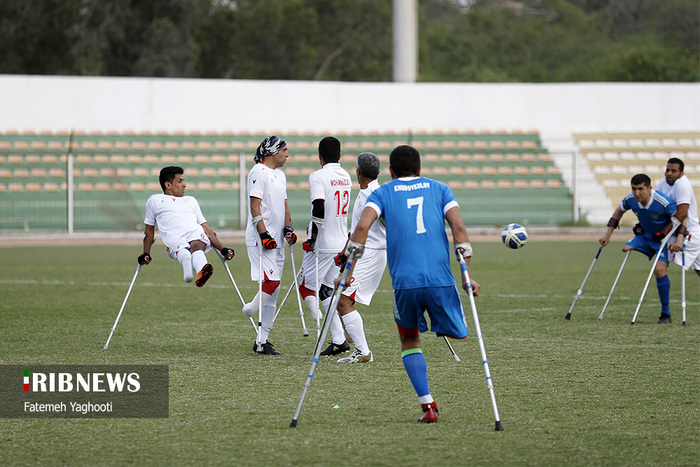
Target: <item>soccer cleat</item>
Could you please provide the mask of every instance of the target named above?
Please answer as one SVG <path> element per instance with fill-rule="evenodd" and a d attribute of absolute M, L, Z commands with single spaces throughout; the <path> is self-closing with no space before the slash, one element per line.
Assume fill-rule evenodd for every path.
<path fill-rule="evenodd" d="M 418 420 L 418 422 L 425 423 L 434 423 L 438 421 L 438 409 L 435 401 L 427 404 L 421 404 L 424 413 Z"/>
<path fill-rule="evenodd" d="M 213 274 L 213 267 L 210 263 L 206 263 L 198 274 L 195 283 L 197 287 L 201 287 L 205 285 L 205 284 Z"/>
<path fill-rule="evenodd" d="M 657 320 L 657 324 L 668 324 L 672 323 L 672 320 L 670 315 L 666 314 L 661 314 L 658 321 Z"/>
<path fill-rule="evenodd" d="M 351 355 L 337 360 L 337 363 L 365 363 L 373 361 L 373 356 L 371 352 L 367 355 L 363 355 L 357 348 Z"/>
<path fill-rule="evenodd" d="M 253 349 L 255 353 L 267 355 L 281 355 L 280 351 L 275 350 L 272 344 L 268 340 L 263 344 L 255 343 Z"/>
<path fill-rule="evenodd" d="M 341 354 L 349 351 L 350 349 L 349 342 L 345 341 L 339 345 L 332 343 L 323 351 L 321 352 L 320 356 L 333 356 Z"/>

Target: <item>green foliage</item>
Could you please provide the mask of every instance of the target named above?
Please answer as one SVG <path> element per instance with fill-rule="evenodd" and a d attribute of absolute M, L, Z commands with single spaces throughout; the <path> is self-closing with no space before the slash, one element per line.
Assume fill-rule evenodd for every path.
<path fill-rule="evenodd" d="M 108 2 L 97 0 L 35 0 L 31 2 L 7 0 L 0 4 L 0 73 L 58 74 L 259 79 L 366 81 L 390 81 L 392 74 L 392 2 L 371 0 L 116 0 Z M 700 81 L 700 6 L 696 0 L 524 0 L 519 2 L 435 0 L 419 0 L 419 77 L 420 81 L 491 82 L 640 81 Z"/>

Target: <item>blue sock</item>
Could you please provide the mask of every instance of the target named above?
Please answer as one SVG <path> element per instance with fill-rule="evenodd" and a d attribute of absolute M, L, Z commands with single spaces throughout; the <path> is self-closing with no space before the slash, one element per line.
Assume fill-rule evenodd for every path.
<path fill-rule="evenodd" d="M 670 310 L 669 306 L 670 298 L 670 290 L 671 286 L 669 277 L 666 275 L 660 278 L 656 278 L 658 292 L 662 308 L 661 309 L 661 314 L 670 315 Z"/>
<path fill-rule="evenodd" d="M 420 348 L 415 349 L 410 349 L 402 352 L 402 359 L 407 373 L 418 396 L 421 397 L 430 394 L 427 373 L 427 364 L 424 356 Z"/>

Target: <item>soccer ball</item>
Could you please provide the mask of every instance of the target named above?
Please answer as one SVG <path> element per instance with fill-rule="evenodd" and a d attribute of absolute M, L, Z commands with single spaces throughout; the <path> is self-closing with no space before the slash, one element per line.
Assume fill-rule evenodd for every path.
<path fill-rule="evenodd" d="M 518 249 L 522 247 L 526 244 L 528 237 L 527 231 L 524 227 L 520 225 L 515 223 L 511 223 L 504 228 L 501 235 L 503 243 L 508 247 L 514 249 Z"/>

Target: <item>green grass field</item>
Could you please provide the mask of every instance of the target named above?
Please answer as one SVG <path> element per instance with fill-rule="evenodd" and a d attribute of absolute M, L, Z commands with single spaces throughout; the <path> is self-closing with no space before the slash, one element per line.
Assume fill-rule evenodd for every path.
<path fill-rule="evenodd" d="M 474 242 L 473 277 L 483 285 L 477 305 L 504 431 L 497 433 L 466 293 L 462 296 L 472 336 L 452 344 L 462 361 L 455 364 L 444 341 L 426 332 L 421 343 L 428 362 L 431 391 L 440 406 L 440 422 L 432 426 L 415 423 L 421 409 L 401 363 L 388 271 L 371 307 L 359 307 L 376 361 L 368 365 L 340 365 L 326 358 L 319 364 L 296 429 L 289 428 L 311 361 L 314 337 L 303 337 L 294 295 L 284 308 L 269 338 L 283 355 L 273 358 L 252 353 L 254 333 L 223 268 L 215 261 L 215 275 L 202 290 L 182 281 L 180 265 L 166 257 L 161 245 L 154 248 L 154 263 L 142 269 L 108 350 L 102 350 L 136 267 L 140 246 L 17 247 L 5 242 L 2 254 L 0 316 L 0 364 L 168 364 L 170 373 L 170 416 L 166 419 L 7 419 L 0 421 L 0 464 L 11 465 L 481 465 L 700 465 L 700 374 L 700 282 L 694 273 L 687 274 L 688 326 L 681 326 L 680 268 L 671 267 L 673 325 L 657 325 L 658 297 L 653 278 L 635 326 L 629 325 L 651 264 L 639 254 L 632 254 L 603 320 L 597 318 L 623 258 L 620 240 L 605 248 L 569 321 L 563 319 L 597 250 L 597 242 L 552 242 L 543 237 L 514 252 L 495 242 Z M 245 299 L 251 299 L 258 285 L 248 280 L 249 265 L 242 244 L 230 266 Z M 283 287 L 292 280 L 289 265 Z M 316 332 L 306 312 L 308 330 Z M 301 248 L 297 248 L 297 265 L 301 264 Z"/>

